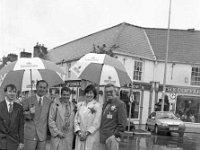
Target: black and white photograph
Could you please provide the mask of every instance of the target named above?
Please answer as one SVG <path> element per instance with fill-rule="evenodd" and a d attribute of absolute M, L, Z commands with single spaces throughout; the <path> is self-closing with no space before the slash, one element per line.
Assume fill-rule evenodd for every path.
<path fill-rule="evenodd" d="M 0 150 L 200 150 L 200 25 L 200 0 L 194 0 L 60 0 L 0 0 Z"/>

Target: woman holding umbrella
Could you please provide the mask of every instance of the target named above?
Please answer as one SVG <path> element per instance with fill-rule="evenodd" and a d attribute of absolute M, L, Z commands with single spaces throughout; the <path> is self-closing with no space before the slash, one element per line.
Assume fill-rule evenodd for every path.
<path fill-rule="evenodd" d="M 77 105 L 78 109 L 75 117 L 74 124 L 75 132 L 77 135 L 76 141 L 75 150 L 97 150 L 99 146 L 99 129 L 101 121 L 101 117 L 102 109 L 100 104 L 97 100 L 96 102 L 97 92 L 94 86 L 95 85 L 89 85 L 85 88 L 84 93 L 85 97 L 85 101 L 81 102 L 80 101 Z"/>

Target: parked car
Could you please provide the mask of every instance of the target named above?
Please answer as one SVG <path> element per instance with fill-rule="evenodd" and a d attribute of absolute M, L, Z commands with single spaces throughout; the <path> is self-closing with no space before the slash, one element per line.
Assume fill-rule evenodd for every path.
<path fill-rule="evenodd" d="M 165 132 L 171 134 L 169 133 L 174 132 L 178 133 L 181 138 L 184 134 L 185 129 L 185 125 L 183 121 L 176 117 L 172 112 L 164 111 L 155 111 L 157 112 L 152 112 L 147 119 L 146 126 L 146 130 L 150 131 L 154 131 L 156 133 L 154 134 L 159 134 L 161 132 Z"/>

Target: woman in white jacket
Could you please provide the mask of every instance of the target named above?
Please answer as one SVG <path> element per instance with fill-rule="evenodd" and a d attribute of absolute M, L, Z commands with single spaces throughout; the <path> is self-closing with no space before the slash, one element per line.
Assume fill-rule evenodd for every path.
<path fill-rule="evenodd" d="M 101 104 L 96 100 L 97 94 L 97 92 L 94 86 L 95 85 L 88 85 L 84 91 L 85 99 L 85 101 L 77 103 L 77 111 L 74 122 L 74 128 L 75 132 L 77 135 L 76 137 L 75 150 L 98 150 L 99 146 L 99 130 L 101 121 L 101 117 L 102 109 Z"/>

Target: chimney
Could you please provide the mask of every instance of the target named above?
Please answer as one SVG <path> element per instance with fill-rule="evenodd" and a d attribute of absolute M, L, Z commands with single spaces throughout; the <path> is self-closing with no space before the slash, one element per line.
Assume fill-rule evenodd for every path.
<path fill-rule="evenodd" d="M 45 44 L 40 45 L 42 44 L 37 43 L 35 47 L 34 45 L 34 52 L 33 57 L 37 57 L 44 58 L 44 56 L 48 53 L 47 48 L 43 45 Z"/>
<path fill-rule="evenodd" d="M 26 51 L 24 49 L 21 53 L 20 51 L 20 58 L 31 58 L 32 54 L 28 52 L 24 52 Z"/>
<path fill-rule="evenodd" d="M 186 31 L 193 32 L 195 31 L 195 28 L 191 28 Z"/>

